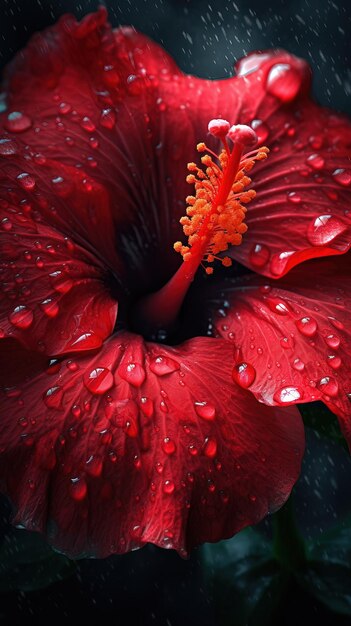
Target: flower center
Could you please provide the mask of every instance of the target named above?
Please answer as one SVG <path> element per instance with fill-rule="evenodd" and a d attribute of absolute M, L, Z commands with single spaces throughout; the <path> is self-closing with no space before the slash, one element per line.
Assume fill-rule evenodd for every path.
<path fill-rule="evenodd" d="M 214 271 L 212 265 L 216 259 L 228 268 L 233 263 L 228 256 L 218 256 L 227 250 L 229 246 L 240 244 L 248 226 L 243 222 L 247 210 L 245 205 L 255 197 L 256 193 L 253 189 L 247 189 L 252 179 L 247 175 L 253 167 L 255 162 L 266 158 L 269 151 L 265 146 L 249 152 L 245 152 L 257 143 L 256 133 L 251 127 L 243 125 L 230 126 L 228 121 L 221 119 L 210 120 L 208 127 L 209 133 L 221 140 L 222 146 L 220 153 L 216 154 L 203 143 L 197 145 L 198 153 L 204 153 L 201 158 L 202 168 L 193 163 L 188 164 L 187 182 L 195 187 L 195 194 L 187 197 L 186 215 L 180 219 L 184 234 L 188 239 L 187 246 L 178 240 L 174 245 L 175 251 L 180 253 L 183 258 L 183 263 L 164 287 L 140 301 L 137 308 L 137 315 L 143 325 L 154 332 L 160 329 L 169 330 L 174 323 L 189 287 L 200 265 L 211 275 Z"/>

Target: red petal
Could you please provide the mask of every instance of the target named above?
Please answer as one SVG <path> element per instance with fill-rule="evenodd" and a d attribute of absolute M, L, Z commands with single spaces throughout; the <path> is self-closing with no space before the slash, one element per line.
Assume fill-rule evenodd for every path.
<path fill-rule="evenodd" d="M 349 210 L 351 195 L 351 172 L 349 159 L 351 144 L 351 127 L 348 119 L 301 99 L 294 107 L 277 112 L 266 120 L 265 126 L 268 136 L 265 143 L 272 149 L 268 159 L 257 166 L 252 174 L 257 197 L 249 204 L 246 222 L 249 230 L 243 241 L 243 245 L 231 249 L 231 256 L 255 271 L 276 278 L 288 272 L 291 268 L 305 260 L 316 257 L 340 254 L 349 250 L 351 243 L 351 222 Z"/>
<path fill-rule="evenodd" d="M 351 258 L 349 254 L 339 258 L 312 261 L 290 272 L 288 276 L 278 282 L 267 282 L 256 276 L 243 277 L 234 284 L 228 284 L 223 291 L 223 296 L 226 301 L 226 309 L 221 308 L 221 317 L 217 316 L 215 324 L 217 332 L 222 336 L 232 341 L 235 348 L 233 377 L 235 382 L 251 391 L 259 401 L 272 405 L 285 406 L 291 404 L 321 400 L 339 417 L 342 430 L 351 445 L 351 405 L 348 395 L 351 391 L 351 330 L 350 321 L 351 291 L 350 280 Z"/>
<path fill-rule="evenodd" d="M 58 228 L 81 244 L 97 249 L 107 265 L 113 270 L 121 271 L 120 259 L 117 254 L 111 207 L 111 194 L 104 175 L 106 164 L 113 155 L 108 155 L 107 144 L 103 136 L 105 119 L 99 126 L 99 118 L 102 108 L 97 91 L 102 91 L 101 79 L 104 65 L 114 51 L 113 33 L 106 23 L 106 11 L 102 9 L 78 23 L 72 16 L 65 16 L 53 27 L 33 37 L 26 49 L 18 55 L 6 71 L 7 110 L 0 117 L 0 196 L 19 209 L 25 205 L 31 208 L 37 217 Z"/>
<path fill-rule="evenodd" d="M 311 256 L 344 252 L 349 244 L 349 219 L 344 213 L 349 173 L 333 176 L 332 172 L 347 168 L 345 146 L 350 133 L 348 123 L 307 102 L 310 72 L 304 62 L 282 51 L 251 55 L 240 64 L 238 77 L 224 81 L 209 81 L 183 75 L 163 49 L 132 29 L 124 28 L 113 33 L 106 21 L 106 11 L 101 9 L 78 24 L 72 16 L 65 16 L 53 27 L 34 38 L 25 51 L 18 56 L 7 72 L 9 109 L 2 117 L 5 144 L 0 144 L 0 152 L 6 153 L 13 167 L 4 171 L 3 185 L 7 191 L 10 183 L 17 202 L 29 197 L 41 214 L 80 242 L 88 240 L 104 257 L 110 267 L 122 273 L 120 257 L 115 252 L 113 220 L 118 227 L 118 248 L 122 248 L 125 271 L 130 274 L 134 289 L 141 281 L 146 290 L 154 289 L 167 279 L 180 261 L 171 246 L 180 236 L 179 219 L 183 213 L 189 189 L 185 182 L 185 165 L 196 158 L 196 143 L 207 138 L 207 124 L 211 118 L 224 117 L 235 123 L 252 123 L 261 140 L 274 149 L 266 164 L 258 166 L 254 178 L 259 197 L 250 205 L 248 217 L 249 230 L 243 245 L 233 251 L 242 262 L 258 271 L 269 274 L 273 261 L 275 277 L 293 264 Z M 331 214 L 327 229 L 312 226 L 316 219 Z M 29 189 L 28 178 L 16 178 L 28 173 L 36 184 L 36 193 Z M 301 196 L 301 204 L 291 202 L 290 192 Z M 322 173 L 317 169 L 324 158 L 323 183 L 318 181 Z M 304 163 L 312 154 L 318 154 L 320 158 Z M 307 178 L 290 170 L 306 170 Z M 163 252 L 162 263 L 158 261 L 160 248 Z M 286 223 L 292 235 L 286 236 Z"/>
<path fill-rule="evenodd" d="M 106 274 L 98 260 L 92 255 L 53 229 L 4 203 L 0 206 L 1 246 L 1 255 L 0 272 L 2 287 L 0 302 L 0 336 L 18 339 L 29 349 L 41 351 L 48 355 L 57 355 L 61 353 L 93 349 L 99 347 L 107 336 L 112 333 L 117 313 L 117 303 L 110 295 L 103 281 Z"/>
<path fill-rule="evenodd" d="M 206 338 L 193 339 L 177 349 L 144 342 L 140 337 L 122 334 L 109 340 L 98 354 L 65 361 L 17 388 L 8 389 L 3 398 L 0 436 L 2 489 L 9 495 L 15 506 L 15 521 L 30 529 L 46 532 L 54 545 L 72 556 L 93 555 L 102 557 L 115 552 L 124 552 L 149 542 L 168 548 L 173 547 L 183 554 L 193 546 L 204 541 L 214 541 L 227 537 L 282 505 L 298 476 L 304 444 L 302 422 L 294 408 L 274 409 L 259 405 L 252 395 L 231 382 L 232 345 L 228 342 Z"/>

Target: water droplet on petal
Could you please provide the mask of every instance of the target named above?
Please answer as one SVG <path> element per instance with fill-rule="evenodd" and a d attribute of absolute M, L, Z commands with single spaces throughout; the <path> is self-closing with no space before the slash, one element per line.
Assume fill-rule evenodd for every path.
<path fill-rule="evenodd" d="M 328 319 L 334 327 L 340 330 L 343 330 L 344 328 L 344 324 L 340 321 L 337 319 L 333 317 L 328 317 Z"/>
<path fill-rule="evenodd" d="M 175 485 L 173 481 L 171 480 L 165 480 L 163 484 L 163 491 L 165 494 L 170 495 L 174 492 L 175 488 Z"/>
<path fill-rule="evenodd" d="M 288 336 L 280 339 L 280 345 L 285 349 L 292 349 L 294 346 L 294 340 L 292 336 Z"/>
<path fill-rule="evenodd" d="M 43 396 L 43 400 L 45 404 L 48 408 L 59 409 L 61 408 L 63 395 L 63 389 L 58 385 L 50 388 L 45 392 Z"/>
<path fill-rule="evenodd" d="M 254 129 L 258 139 L 258 143 L 263 145 L 266 141 L 268 137 L 269 133 L 269 128 L 262 120 L 256 119 L 251 122 L 251 127 Z"/>
<path fill-rule="evenodd" d="M 99 477 L 101 475 L 103 468 L 103 463 L 101 457 L 95 455 L 91 455 L 85 464 L 85 471 L 90 475 L 95 477 Z"/>
<path fill-rule="evenodd" d="M 338 395 L 339 387 L 337 382 L 334 378 L 328 376 L 321 378 L 317 383 L 317 388 L 323 393 L 331 397 L 334 397 Z"/>
<path fill-rule="evenodd" d="M 87 486 L 86 481 L 82 478 L 75 477 L 71 479 L 70 490 L 70 494 L 73 499 L 77 501 L 81 501 L 86 497 L 87 493 Z"/>
<path fill-rule="evenodd" d="M 11 156 L 17 153 L 18 149 L 16 142 L 12 139 L 7 137 L 2 137 L 4 138 L 0 138 L 0 156 L 3 157 Z"/>
<path fill-rule="evenodd" d="M 281 300 L 277 298 L 267 298 L 266 302 L 271 310 L 276 313 L 280 315 L 286 315 L 289 313 L 289 309 L 287 303 L 286 303 Z"/>
<path fill-rule="evenodd" d="M 86 387 L 91 393 L 95 395 L 99 395 L 103 394 L 107 391 L 113 386 L 114 382 L 113 376 L 111 372 L 108 368 L 101 367 L 97 367 L 84 377 L 84 383 Z"/>
<path fill-rule="evenodd" d="M 336 169 L 333 173 L 333 177 L 336 182 L 342 186 L 349 186 L 351 183 L 351 172 L 350 170 L 340 169 Z"/>
<path fill-rule="evenodd" d="M 151 418 L 154 412 L 154 410 L 153 401 L 149 398 L 145 397 L 141 397 L 140 402 L 140 406 L 142 411 L 147 418 Z"/>
<path fill-rule="evenodd" d="M 128 92 L 132 95 L 140 95 L 141 92 L 143 87 L 143 82 L 141 78 L 133 74 L 132 74 L 128 76 L 127 81 L 127 86 Z"/>
<path fill-rule="evenodd" d="M 313 168 L 313 169 L 318 170 L 322 169 L 324 167 L 325 163 L 324 158 L 317 154 L 311 154 L 307 159 L 307 164 Z"/>
<path fill-rule="evenodd" d="M 81 127 L 85 130 L 89 132 L 94 132 L 96 129 L 95 125 L 89 117 L 85 116 L 82 120 L 81 123 Z"/>
<path fill-rule="evenodd" d="M 118 369 L 118 374 L 127 382 L 132 385 L 136 387 L 140 387 L 143 383 L 145 379 L 146 374 L 144 369 L 141 364 L 137 363 L 130 363 L 126 364 L 122 363 Z"/>
<path fill-rule="evenodd" d="M 335 349 L 337 349 L 340 345 L 340 340 L 339 336 L 332 334 L 330 334 L 324 338 L 327 345 L 332 348 Z"/>
<path fill-rule="evenodd" d="M 56 317 L 59 311 L 59 307 L 58 303 L 54 300 L 50 298 L 45 300 L 40 304 L 40 306 L 41 310 L 50 318 L 52 318 Z"/>
<path fill-rule="evenodd" d="M 213 405 L 207 402 L 196 402 L 194 404 L 195 406 L 195 410 L 198 416 L 207 421 L 212 421 L 214 420 L 216 415 L 215 408 Z"/>
<path fill-rule="evenodd" d="M 32 120 L 26 115 L 21 112 L 14 111 L 10 113 L 5 121 L 4 125 L 7 130 L 11 132 L 18 133 L 24 132 L 30 128 L 32 124 Z"/>
<path fill-rule="evenodd" d="M 71 105 L 70 104 L 65 102 L 61 102 L 59 106 L 59 113 L 65 115 L 69 113 L 72 109 Z"/>
<path fill-rule="evenodd" d="M 262 244 L 255 244 L 252 248 L 250 252 L 250 260 L 251 264 L 255 267 L 263 267 L 267 262 L 269 260 L 270 254 L 268 247 Z"/>
<path fill-rule="evenodd" d="M 295 322 L 298 329 L 301 334 L 308 337 L 312 337 L 317 331 L 318 326 L 316 321 L 315 319 L 311 317 L 305 316 Z"/>
<path fill-rule="evenodd" d="M 256 370 L 251 364 L 244 362 L 235 365 L 232 371 L 232 375 L 233 381 L 240 385 L 241 387 L 246 389 L 252 385 L 256 377 Z"/>
<path fill-rule="evenodd" d="M 278 63 L 271 68 L 266 79 L 266 87 L 268 92 L 283 102 L 291 102 L 298 94 L 302 84 L 302 77 L 300 72 L 289 64 L 285 63 Z"/>
<path fill-rule="evenodd" d="M 342 363 L 341 358 L 337 355 L 328 355 L 327 357 L 327 361 L 330 366 L 335 370 L 339 369 Z"/>
<path fill-rule="evenodd" d="M 158 356 L 150 360 L 150 370 L 158 376 L 163 376 L 177 371 L 180 367 L 179 363 L 172 359 L 168 357 Z"/>
<path fill-rule="evenodd" d="M 13 225 L 11 221 L 7 218 L 3 218 L 0 223 L 1 228 L 5 231 L 9 231 L 12 229 Z"/>
<path fill-rule="evenodd" d="M 102 110 L 100 115 L 100 119 L 99 121 L 101 126 L 110 130 L 114 128 L 116 121 L 116 114 L 114 110 L 110 108 L 107 108 Z"/>
<path fill-rule="evenodd" d="M 55 193 L 57 193 L 60 197 L 65 198 L 69 196 L 72 192 L 74 187 L 72 181 L 63 178 L 63 177 L 59 176 L 55 176 L 51 181 L 51 185 Z"/>
<path fill-rule="evenodd" d="M 18 328 L 22 329 L 26 329 L 30 327 L 33 322 L 34 316 L 33 311 L 24 305 L 18 305 L 9 315 L 9 320 L 12 324 Z"/>
<path fill-rule="evenodd" d="M 272 256 L 270 264 L 270 270 L 273 275 L 279 276 L 286 271 L 286 267 L 288 263 L 290 258 L 295 254 L 295 251 L 287 251 L 285 252 L 277 253 Z"/>
<path fill-rule="evenodd" d="M 258 54 L 260 53 L 251 53 L 240 60 L 236 65 L 237 76 L 246 76 L 260 69 L 264 62 L 271 58 L 271 55 L 268 53 Z"/>
<path fill-rule="evenodd" d="M 35 187 L 36 183 L 34 178 L 29 174 L 25 172 L 23 172 L 17 176 L 17 179 L 22 188 L 26 190 L 27 191 L 32 191 Z"/>
<path fill-rule="evenodd" d="M 339 219 L 331 215 L 321 215 L 311 221 L 308 227 L 307 233 L 307 237 L 311 244 L 317 246 L 322 246 L 330 243 L 338 236 L 342 234 L 347 230 L 347 226 Z"/>
<path fill-rule="evenodd" d="M 284 404 L 294 403 L 302 398 L 304 394 L 303 391 L 293 386 L 288 386 L 280 389 L 275 393 L 273 398 L 275 402 L 279 404 L 286 405 Z"/>
<path fill-rule="evenodd" d="M 217 441 L 212 437 L 207 437 L 205 440 L 203 447 L 203 453 L 206 457 L 210 458 L 214 458 L 216 456 L 217 452 Z"/>
<path fill-rule="evenodd" d="M 305 365 L 304 363 L 301 359 L 297 358 L 293 361 L 293 366 L 295 370 L 299 371 L 303 371 L 305 369 Z"/>
<path fill-rule="evenodd" d="M 176 452 L 176 447 L 175 442 L 168 437 L 165 437 L 162 443 L 162 447 L 165 453 L 169 455 L 174 454 L 175 450 Z"/>
<path fill-rule="evenodd" d="M 294 192 L 289 192 L 287 195 L 287 197 L 288 201 L 294 204 L 299 204 L 301 201 L 301 197 L 298 193 Z"/>

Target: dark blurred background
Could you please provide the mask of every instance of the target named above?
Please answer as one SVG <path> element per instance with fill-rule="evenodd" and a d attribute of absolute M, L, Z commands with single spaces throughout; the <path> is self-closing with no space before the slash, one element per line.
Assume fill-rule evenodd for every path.
<path fill-rule="evenodd" d="M 164 45 L 176 60 L 183 71 L 207 78 L 222 78 L 231 74 L 234 61 L 252 50 L 273 47 L 282 47 L 308 60 L 314 69 L 314 91 L 321 103 L 345 111 L 350 107 L 351 81 L 351 13 L 349 0 L 272 0 L 268 3 L 257 0 L 107 0 L 103 1 L 95 0 L 0 0 L 0 68 L 8 61 L 18 49 L 24 46 L 32 33 L 54 23 L 64 12 L 73 12 L 78 18 L 102 4 L 107 7 L 112 25 L 131 24 Z"/>
<path fill-rule="evenodd" d="M 79 17 L 103 4 L 108 8 L 112 25 L 131 24 L 161 43 L 174 57 L 183 71 L 207 78 L 224 78 L 231 74 L 235 60 L 252 50 L 273 47 L 282 47 L 309 60 L 314 72 L 314 93 L 319 103 L 350 113 L 351 75 L 351 12 L 347 1 L 307 0 L 271 0 L 270 4 L 257 0 L 154 0 L 112 0 L 101 3 L 96 0 L 0 0 L 0 69 L 25 45 L 32 33 L 54 23 L 59 16 L 68 11 Z M 183 561 L 176 554 L 151 547 L 122 557 L 114 557 L 101 561 L 86 560 L 81 562 L 73 576 L 44 590 L 2 594 L 0 598 L 0 623 L 5 625 L 49 623 L 54 624 L 82 623 L 87 626 L 105 624 L 123 626 L 173 626 L 184 625 L 219 626 L 211 591 L 205 583 L 200 550 L 195 551 L 189 561 Z M 296 489 L 297 512 L 300 526 L 306 538 L 315 536 L 351 510 L 348 504 L 351 464 L 348 454 L 342 448 L 310 433 L 303 474 Z M 275 624 L 291 626 L 302 619 L 303 623 L 324 626 L 351 625 L 350 617 L 342 616 L 337 617 L 306 593 L 292 588 L 280 609 Z M 8 531 L 8 506 L 2 501 L 2 533 Z M 235 616 L 228 616 L 228 625 L 236 626 Z M 269 522 L 262 525 L 263 534 L 269 532 Z"/>

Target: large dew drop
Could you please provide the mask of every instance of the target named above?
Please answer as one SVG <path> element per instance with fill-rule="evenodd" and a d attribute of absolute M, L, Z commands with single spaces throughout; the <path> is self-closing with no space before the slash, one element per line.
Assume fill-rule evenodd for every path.
<path fill-rule="evenodd" d="M 32 120 L 26 115 L 21 112 L 14 111 L 10 113 L 5 121 L 4 125 L 7 130 L 11 132 L 18 133 L 24 132 L 29 129 L 32 125 Z"/>
<path fill-rule="evenodd" d="M 311 337 L 314 336 L 317 331 L 318 325 L 317 327 L 317 322 L 312 317 L 306 316 L 296 321 L 296 325 L 300 333 L 307 337 Z"/>
<path fill-rule="evenodd" d="M 274 96 L 283 102 L 291 102 L 298 94 L 302 84 L 302 74 L 296 69 L 285 63 L 280 63 L 273 66 L 270 70 L 267 77 L 266 82 L 267 91 Z"/>
<path fill-rule="evenodd" d="M 245 362 L 241 362 L 243 363 L 236 364 L 232 371 L 232 375 L 233 381 L 243 388 L 247 388 L 251 386 L 255 380 L 256 376 L 256 371 L 254 367 L 250 364 Z"/>
<path fill-rule="evenodd" d="M 308 227 L 307 236 L 310 243 L 315 246 L 324 246 L 332 242 L 340 235 L 346 232 L 347 228 L 346 224 L 336 217 L 326 214 L 328 215 L 321 215 L 311 221 Z"/>

